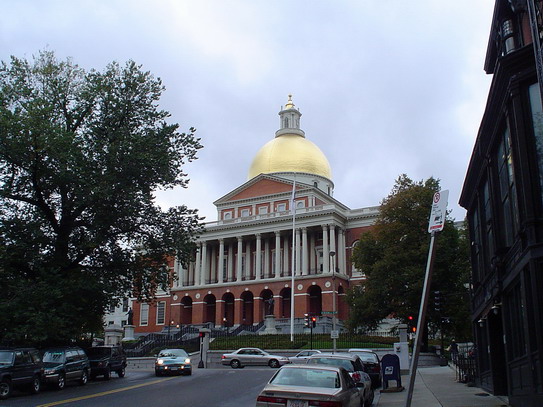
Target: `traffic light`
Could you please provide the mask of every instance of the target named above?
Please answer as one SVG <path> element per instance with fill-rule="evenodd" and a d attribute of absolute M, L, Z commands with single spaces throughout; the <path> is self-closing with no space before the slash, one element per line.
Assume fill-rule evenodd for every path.
<path fill-rule="evenodd" d="M 316 324 L 317 318 L 314 316 L 311 317 L 312 324 L 312 328 L 315 328 L 316 326 Z"/>
<path fill-rule="evenodd" d="M 435 311 L 440 312 L 441 310 L 441 292 L 439 291 L 434 291 L 434 305 Z"/>
<path fill-rule="evenodd" d="M 309 315 L 308 314 L 304 314 L 304 326 L 309 328 L 311 324 Z"/>
<path fill-rule="evenodd" d="M 415 321 L 413 316 L 409 315 L 408 318 L 408 323 L 409 331 L 415 333 L 416 331 Z"/>

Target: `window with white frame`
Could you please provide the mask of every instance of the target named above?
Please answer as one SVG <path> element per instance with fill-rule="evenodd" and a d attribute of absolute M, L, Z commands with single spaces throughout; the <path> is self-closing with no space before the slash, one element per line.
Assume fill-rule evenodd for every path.
<path fill-rule="evenodd" d="M 232 211 L 227 211 L 223 213 L 223 219 L 226 220 L 231 220 L 232 218 Z"/>
<path fill-rule="evenodd" d="M 140 326 L 147 326 L 148 324 L 149 308 L 149 304 L 143 303 L 145 304 L 141 304 L 140 309 Z"/>
<path fill-rule="evenodd" d="M 242 209 L 241 212 L 241 217 L 248 217 L 250 216 L 250 212 L 249 209 Z"/>
<path fill-rule="evenodd" d="M 365 276 L 364 272 L 360 269 L 356 268 L 355 262 L 353 260 L 352 263 L 351 272 L 353 277 L 363 277 Z M 355 248 L 356 248 L 359 243 L 358 239 L 357 241 L 353 242 L 352 246 L 352 250 L 351 253 L 353 253 Z"/>
<path fill-rule="evenodd" d="M 166 303 L 165 301 L 161 301 L 157 303 L 157 325 L 163 325 L 165 322 L 165 315 Z"/>
<path fill-rule="evenodd" d="M 279 203 L 281 204 L 277 204 L 277 212 L 282 212 L 286 211 L 286 204 L 284 203 Z"/>
<path fill-rule="evenodd" d="M 126 313 L 127 311 L 128 313 L 128 300 L 126 297 L 124 300 L 123 298 L 122 308 L 122 312 Z"/>
<path fill-rule="evenodd" d="M 297 200 L 299 201 L 296 201 L 296 208 L 305 208 L 305 201 L 301 200 Z"/>
<path fill-rule="evenodd" d="M 268 208 L 267 206 L 263 206 L 258 208 L 258 213 L 259 215 L 263 215 L 268 213 Z"/>

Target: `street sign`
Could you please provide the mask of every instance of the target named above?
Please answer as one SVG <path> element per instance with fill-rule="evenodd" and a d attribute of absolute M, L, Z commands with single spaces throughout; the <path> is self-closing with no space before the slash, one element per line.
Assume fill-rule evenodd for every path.
<path fill-rule="evenodd" d="M 331 338 L 334 339 L 338 339 L 339 337 L 339 331 L 337 330 L 332 330 L 331 333 Z"/>
<path fill-rule="evenodd" d="M 337 314 L 337 311 L 322 311 L 321 313 L 322 315 Z"/>
<path fill-rule="evenodd" d="M 428 231 L 429 233 L 442 231 L 445 223 L 448 197 L 449 190 L 445 190 L 434 193 L 433 200 L 430 216 Z"/>

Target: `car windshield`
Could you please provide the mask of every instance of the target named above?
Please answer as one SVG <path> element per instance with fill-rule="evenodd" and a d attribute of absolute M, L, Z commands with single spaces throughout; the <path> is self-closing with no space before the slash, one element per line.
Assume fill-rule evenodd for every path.
<path fill-rule="evenodd" d="M 86 351 L 87 356 L 92 358 L 97 357 L 106 357 L 110 356 L 111 352 L 111 348 L 88 348 Z"/>
<path fill-rule="evenodd" d="M 350 360 L 346 359 L 334 358 L 318 357 L 309 359 L 308 364 L 320 364 L 332 366 L 337 367 L 344 367 L 347 371 L 352 372 L 354 371 L 352 362 Z"/>
<path fill-rule="evenodd" d="M 0 365 L 11 365 L 13 362 L 14 352 L 10 351 L 0 351 Z"/>
<path fill-rule="evenodd" d="M 179 349 L 167 349 L 159 352 L 158 357 L 188 357 L 188 355 L 185 350 Z"/>
<path fill-rule="evenodd" d="M 340 388 L 340 380 L 337 372 L 320 369 L 301 369 L 289 368 L 287 369 L 281 369 L 270 382 L 276 385 L 299 386 L 330 388 Z"/>
<path fill-rule="evenodd" d="M 64 363 L 65 358 L 64 353 L 65 352 L 59 351 L 46 351 L 44 354 L 43 358 L 43 362 Z"/>

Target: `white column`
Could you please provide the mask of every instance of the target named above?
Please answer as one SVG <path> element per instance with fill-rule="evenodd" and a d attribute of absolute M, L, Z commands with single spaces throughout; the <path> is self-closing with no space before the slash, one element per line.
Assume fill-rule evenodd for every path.
<path fill-rule="evenodd" d="M 300 245 L 301 241 L 300 236 L 300 230 L 298 227 L 295 232 L 295 275 L 301 275 L 302 270 L 301 263 L 301 252 Z"/>
<path fill-rule="evenodd" d="M 197 242 L 196 257 L 195 261 L 194 274 L 194 285 L 200 285 L 201 279 L 200 281 L 201 267 L 201 242 Z"/>
<path fill-rule="evenodd" d="M 313 231 L 310 236 L 310 246 L 309 250 L 310 264 L 310 274 L 318 274 L 316 264 L 317 264 L 316 260 L 317 258 L 315 248 L 315 234 Z"/>
<path fill-rule="evenodd" d="M 242 282 L 242 264 L 243 248 L 242 243 L 243 245 L 243 238 L 241 237 L 237 237 L 237 252 L 236 273 L 236 281 L 240 282 L 241 280 Z"/>
<path fill-rule="evenodd" d="M 302 228 L 302 248 L 301 246 L 302 254 L 302 275 L 307 275 L 309 274 L 308 265 L 308 245 L 307 232 L 307 228 L 303 227 L 305 228 Z"/>
<path fill-rule="evenodd" d="M 231 282 L 233 281 L 234 269 L 234 244 L 235 243 L 231 242 L 228 246 L 228 256 L 227 273 L 228 281 Z"/>
<path fill-rule="evenodd" d="M 223 283 L 224 265 L 224 239 L 220 238 L 222 239 L 219 239 L 219 247 L 218 266 L 217 270 L 218 278 L 218 283 L 221 284 Z"/>
<path fill-rule="evenodd" d="M 188 269 L 186 273 L 185 282 L 185 286 L 187 286 L 191 285 L 191 281 L 193 286 L 194 284 L 194 278 L 195 262 L 193 261 L 191 261 L 188 266 Z"/>
<path fill-rule="evenodd" d="M 346 271 L 346 259 L 345 236 L 344 229 L 340 228 L 339 227 L 338 234 L 339 232 L 338 239 L 338 261 L 339 273 L 343 274 L 347 274 Z"/>
<path fill-rule="evenodd" d="M 335 225 L 331 225 L 329 226 L 330 234 L 330 251 L 334 251 L 336 254 L 335 262 L 336 268 L 339 267 L 339 260 L 338 256 L 339 256 L 336 245 L 335 229 Z M 331 265 L 330 264 L 331 268 L 335 266 Z"/>
<path fill-rule="evenodd" d="M 292 263 L 291 255 L 290 251 L 292 250 L 291 245 L 289 241 L 289 235 L 285 235 L 283 238 L 283 264 L 284 276 L 292 275 L 287 271 L 292 267 L 291 263 Z"/>
<path fill-rule="evenodd" d="M 329 267 L 330 262 L 329 253 L 330 251 L 328 243 L 328 225 L 324 225 L 322 226 L 323 234 L 323 272 L 325 273 L 330 272 L 330 265 Z"/>
<path fill-rule="evenodd" d="M 256 241 L 255 270 L 255 279 L 260 281 L 261 277 L 261 266 L 262 262 L 261 241 L 261 234 L 257 232 L 256 237 Z"/>
<path fill-rule="evenodd" d="M 270 278 L 270 240 L 268 237 L 266 240 L 265 238 L 264 253 L 264 270 L 263 270 L 265 278 Z"/>
<path fill-rule="evenodd" d="M 281 245 L 280 232 L 276 231 L 275 234 L 275 278 L 280 278 L 281 262 L 280 264 L 281 257 L 280 253 Z"/>
<path fill-rule="evenodd" d="M 245 250 L 246 255 L 245 256 L 245 278 L 246 280 L 250 280 L 251 274 L 251 258 L 252 260 L 251 251 L 251 241 L 250 239 L 246 241 Z"/>
<path fill-rule="evenodd" d="M 210 249 L 210 258 L 211 256 L 210 265 L 209 276 L 208 280 L 211 284 L 212 283 L 217 281 L 217 275 L 216 277 L 217 269 L 217 256 L 215 252 L 216 250 L 216 246 L 212 245 Z"/>
<path fill-rule="evenodd" d="M 205 242 L 202 242 L 202 256 L 201 254 L 202 259 L 201 274 L 200 272 L 201 280 L 201 285 L 205 285 L 206 283 L 206 278 L 208 275 L 208 271 L 207 246 L 207 242 L 203 241 Z"/>

